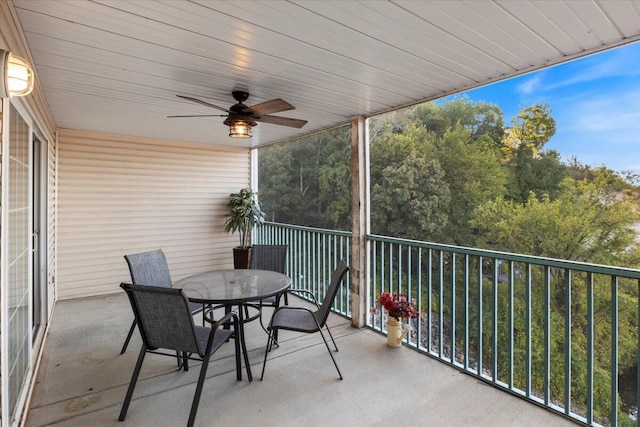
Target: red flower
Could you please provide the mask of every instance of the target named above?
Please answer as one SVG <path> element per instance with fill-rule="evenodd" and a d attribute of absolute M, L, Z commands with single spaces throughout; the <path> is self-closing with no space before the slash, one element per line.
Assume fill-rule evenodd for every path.
<path fill-rule="evenodd" d="M 415 318 L 419 316 L 419 312 L 415 310 L 415 301 L 409 301 L 406 294 L 393 294 L 393 296 L 388 292 L 383 292 L 378 299 L 378 305 L 382 307 L 387 311 L 389 316 L 393 317 L 399 320 L 402 318 Z"/>

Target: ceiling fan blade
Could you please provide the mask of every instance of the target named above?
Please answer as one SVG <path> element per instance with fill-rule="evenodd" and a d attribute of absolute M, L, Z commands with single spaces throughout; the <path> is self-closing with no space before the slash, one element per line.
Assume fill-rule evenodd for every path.
<path fill-rule="evenodd" d="M 227 115 L 169 115 L 171 116 L 167 116 L 167 118 L 175 118 L 194 117 L 227 117 Z"/>
<path fill-rule="evenodd" d="M 295 107 L 283 100 L 278 98 L 255 105 L 248 108 L 260 116 L 278 112 L 286 111 L 295 109 Z"/>
<path fill-rule="evenodd" d="M 261 122 L 266 123 L 291 127 L 297 128 L 301 128 L 308 122 L 305 120 L 295 119 L 291 118 L 275 116 L 268 115 L 264 115 L 259 118 L 255 118 L 257 122 Z"/>
<path fill-rule="evenodd" d="M 213 108 L 223 111 L 228 112 L 230 111 L 226 108 L 220 107 L 202 100 L 196 98 L 185 96 L 179 95 L 175 95 L 178 97 L 184 99 L 204 105 Z"/>

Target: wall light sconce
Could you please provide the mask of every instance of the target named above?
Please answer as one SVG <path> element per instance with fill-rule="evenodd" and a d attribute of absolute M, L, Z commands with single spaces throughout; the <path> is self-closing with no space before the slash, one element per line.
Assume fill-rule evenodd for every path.
<path fill-rule="evenodd" d="M 33 90 L 34 84 L 34 74 L 33 70 L 25 60 L 15 55 L 8 51 L 0 49 L 0 98 L 19 96 L 23 96 L 28 94 Z"/>
<path fill-rule="evenodd" d="M 249 117 L 237 116 L 235 117 L 228 117 L 224 122 L 225 125 L 229 126 L 229 136 L 233 138 L 243 139 L 247 139 L 252 137 L 252 128 L 258 124 L 254 120 Z"/>

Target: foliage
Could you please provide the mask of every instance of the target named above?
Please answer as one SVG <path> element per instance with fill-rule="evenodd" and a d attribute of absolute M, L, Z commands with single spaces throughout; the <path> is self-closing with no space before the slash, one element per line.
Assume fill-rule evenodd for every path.
<path fill-rule="evenodd" d="M 530 107 L 524 108 L 512 121 L 512 126 L 509 130 L 508 134 L 504 141 L 503 151 L 507 159 L 522 145 L 529 147 L 536 156 L 541 151 L 543 147 L 555 133 L 556 129 L 556 125 L 555 121 L 551 115 L 550 105 L 537 103 Z"/>
<path fill-rule="evenodd" d="M 417 157 L 413 154 L 403 160 L 399 167 L 388 167 L 383 172 L 382 182 L 374 184 L 372 191 L 372 206 L 374 207 L 373 220 L 375 224 L 388 224 L 383 233 L 401 237 L 419 240 L 429 240 L 442 233 L 446 224 L 447 216 L 443 211 L 450 201 L 449 189 L 442 179 L 444 175 L 437 161 Z"/>
<path fill-rule="evenodd" d="M 506 172 L 501 165 L 500 153 L 491 135 L 478 135 L 479 129 L 489 129 L 495 132 L 502 132 L 501 121 L 486 112 L 494 111 L 494 107 L 481 104 L 476 111 L 470 101 L 459 99 L 449 109 L 428 103 L 405 113 L 421 119 L 403 128 L 401 132 L 381 134 L 370 144 L 371 162 L 371 193 L 372 233 L 421 240 L 468 245 L 473 240 L 467 223 L 475 206 L 505 193 Z M 446 128 L 452 120 L 452 111 L 465 111 L 466 119 L 454 122 L 451 128 Z M 372 127 L 379 129 L 389 125 L 372 119 Z M 492 117 L 490 122 L 481 121 L 487 117 Z"/>
<path fill-rule="evenodd" d="M 562 190 L 561 185 L 562 181 L 569 176 L 566 165 L 561 163 L 559 153 L 553 150 L 545 151 L 535 156 L 532 148 L 526 145 L 521 145 L 516 149 L 511 158 L 507 161 L 506 166 L 509 176 L 507 187 L 508 198 L 520 203 L 525 203 L 530 193 L 535 193 L 539 198 L 546 194 L 553 201 L 558 198 Z"/>
<path fill-rule="evenodd" d="M 429 131 L 433 132 L 440 139 L 444 134 L 457 126 L 462 126 L 469 134 L 471 141 L 477 141 L 487 136 L 495 147 L 500 147 L 504 132 L 503 114 L 498 105 L 482 102 L 472 102 L 467 96 L 456 96 L 443 105 L 432 103 L 426 103 L 416 107 L 412 113 L 413 117 L 412 123 L 424 125 Z"/>
<path fill-rule="evenodd" d="M 439 242 L 466 246 L 470 246 L 473 242 L 474 238 L 468 224 L 472 212 L 477 206 L 495 198 L 503 196 L 505 192 L 506 172 L 500 163 L 500 153 L 492 143 L 482 140 L 474 141 L 469 131 L 458 124 L 443 135 L 441 139 L 434 142 L 434 158 L 438 160 L 444 172 L 444 181 L 449 189 L 451 196 L 448 206 L 443 210 L 447 217 L 447 222 L 443 233 L 434 239 Z"/>
<path fill-rule="evenodd" d="M 557 200 L 551 200 L 546 194 L 539 199 L 531 192 L 526 204 L 504 199 L 496 199 L 479 206 L 474 212 L 470 225 L 477 230 L 477 244 L 481 246 L 506 251 L 540 256 L 605 264 L 616 264 L 628 249 L 637 246 L 636 234 L 632 224 L 639 219 L 636 201 L 622 194 L 612 193 L 608 189 L 606 176 L 601 176 L 592 182 L 584 181 L 576 182 L 570 179 L 563 181 L 563 192 Z"/>
<path fill-rule="evenodd" d="M 243 189 L 238 192 L 229 195 L 229 200 L 227 204 L 227 214 L 224 226 L 225 232 L 239 232 L 240 244 L 241 249 L 250 247 L 251 232 L 253 228 L 258 227 L 264 223 L 265 216 L 261 208 L 260 202 L 257 199 L 257 194 L 250 189 Z"/>
<path fill-rule="evenodd" d="M 584 180 L 593 181 L 598 176 L 608 176 L 608 183 L 612 191 L 624 192 L 630 195 L 636 196 L 640 194 L 639 179 L 640 175 L 627 171 L 616 172 L 603 165 L 599 167 L 593 167 L 589 165 L 584 165 L 574 156 L 569 161 L 567 167 L 568 172 L 571 177 L 578 181 Z"/>
<path fill-rule="evenodd" d="M 350 229 L 351 221 L 351 211 L 349 126 L 305 137 L 285 143 L 264 147 L 259 150 L 259 189 L 263 205 L 270 221 L 343 230 Z"/>
<path fill-rule="evenodd" d="M 383 163 L 372 163 L 370 173 L 371 181 L 372 231 L 377 234 L 385 234 L 414 239 L 426 240 L 442 230 L 447 218 L 442 214 L 442 210 L 449 201 L 449 190 L 442 180 L 443 173 L 437 161 L 428 159 L 433 151 L 432 136 L 424 127 L 410 126 L 406 134 L 391 134 L 377 140 L 370 148 L 372 158 L 383 158 L 387 160 Z"/>

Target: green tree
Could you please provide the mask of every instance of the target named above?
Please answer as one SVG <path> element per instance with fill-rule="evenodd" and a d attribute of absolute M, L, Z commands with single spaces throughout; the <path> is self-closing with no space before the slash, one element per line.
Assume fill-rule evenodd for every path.
<path fill-rule="evenodd" d="M 504 132 L 503 114 L 498 105 L 480 101 L 475 103 L 465 96 L 457 96 L 443 105 L 430 102 L 414 107 L 412 114 L 414 123 L 423 125 L 430 131 L 435 133 L 437 137 L 442 137 L 447 132 L 459 125 L 468 131 L 472 141 L 476 141 L 483 137 L 489 137 L 496 147 L 500 147 Z"/>
<path fill-rule="evenodd" d="M 534 151 L 529 145 L 521 145 L 515 150 L 514 154 L 508 161 L 506 165 L 509 175 L 507 189 L 508 197 L 520 203 L 525 203 L 530 193 L 534 193 L 539 197 L 546 195 L 552 200 L 558 198 L 562 190 L 561 185 L 562 181 L 569 176 L 568 167 L 561 162 L 559 153 L 554 150 L 540 152 L 538 156 L 534 156 Z"/>
<path fill-rule="evenodd" d="M 396 127 L 385 119 L 371 119 L 371 126 L 376 136 L 371 141 L 372 228 L 374 233 L 398 236 L 389 230 L 403 229 L 404 224 L 391 224 L 395 216 L 376 212 L 382 200 L 391 196 L 385 176 L 392 174 L 399 168 L 410 168 L 405 161 L 411 157 L 414 167 L 418 158 L 436 161 L 427 171 L 442 170 L 441 186 L 449 188 L 451 195 L 447 204 L 441 204 L 442 215 L 429 214 L 428 218 L 438 223 L 424 224 L 423 239 L 457 244 L 469 246 L 474 240 L 467 224 L 474 207 L 486 201 L 505 194 L 506 171 L 501 165 L 501 155 L 498 144 L 503 132 L 502 114 L 496 105 L 482 103 L 474 103 L 465 98 L 458 98 L 442 106 L 435 103 L 427 103 L 403 111 Z M 409 191 L 406 187 L 411 184 L 407 181 L 397 180 L 398 193 Z M 385 197 L 376 198 L 377 191 L 385 191 Z M 399 112 L 393 117 L 398 119 Z M 407 116 L 411 119 L 407 125 Z"/>
<path fill-rule="evenodd" d="M 631 195 L 635 195 L 637 199 L 640 192 L 640 188 L 638 182 L 640 175 L 629 171 L 616 172 L 603 165 L 598 167 L 593 167 L 589 165 L 582 164 L 574 155 L 569 161 L 567 167 L 570 176 L 576 180 L 587 180 L 592 181 L 599 176 L 604 175 L 608 176 L 609 184 L 612 191 L 621 191 Z"/>
<path fill-rule="evenodd" d="M 508 134 L 504 140 L 503 150 L 506 159 L 510 158 L 520 145 L 524 145 L 530 147 L 533 151 L 534 155 L 538 155 L 543 147 L 556 132 L 556 123 L 552 116 L 550 107 L 546 104 L 541 104 L 537 103 L 520 111 L 518 115 L 511 121 L 512 127 L 508 130 Z"/>
<path fill-rule="evenodd" d="M 451 192 L 451 199 L 449 204 L 445 209 L 448 219 L 444 233 L 437 237 L 439 242 L 468 246 L 472 245 L 475 239 L 468 224 L 471 214 L 476 207 L 505 194 L 506 172 L 500 162 L 500 153 L 490 141 L 473 141 L 470 131 L 459 124 L 444 134 L 442 138 L 435 141 L 433 157 L 439 161 L 445 174 L 445 180 Z"/>
<path fill-rule="evenodd" d="M 450 129 L 457 124 L 461 125 L 470 132 L 471 140 L 476 141 L 482 137 L 487 136 L 499 147 L 504 134 L 504 127 L 503 114 L 498 105 L 479 101 L 474 103 L 465 97 L 458 97 L 447 103 L 442 109 L 443 114 L 448 120 Z"/>
<path fill-rule="evenodd" d="M 636 235 L 632 225 L 638 218 L 636 202 L 628 196 L 610 191 L 607 185 L 607 176 L 602 176 L 592 182 L 567 179 L 563 182 L 564 191 L 558 199 L 552 200 L 544 194 L 540 199 L 532 192 L 525 204 L 501 198 L 483 204 L 474 211 L 470 224 L 477 232 L 479 245 L 497 250 L 570 260 L 609 264 L 616 264 L 619 258 L 630 248 L 637 246 Z"/>
<path fill-rule="evenodd" d="M 436 137 L 441 137 L 452 125 L 449 119 L 443 113 L 443 107 L 433 102 L 429 102 L 413 107 L 409 116 L 412 123 L 416 126 L 423 126 L 430 132 L 434 133 Z"/>
<path fill-rule="evenodd" d="M 277 144 L 260 149 L 258 170 L 260 199 L 268 220 L 301 225 L 348 230 L 351 224 L 350 165 L 349 127 L 345 126 L 326 132 L 316 134 L 283 144 Z"/>
<path fill-rule="evenodd" d="M 439 164 L 433 160 L 433 143 L 434 135 L 422 126 L 411 125 L 404 134 L 393 133 L 383 135 L 371 144 L 370 150 L 372 159 L 370 171 L 371 184 L 372 233 L 417 239 L 425 239 L 441 229 L 446 222 L 446 214 L 442 213 L 449 199 L 448 189 L 442 181 L 443 174 Z M 428 209 L 440 209 L 440 212 L 432 212 Z M 427 224 L 430 219 L 435 220 L 435 224 Z M 417 227 L 425 227 L 422 232 Z"/>
<path fill-rule="evenodd" d="M 373 219 L 374 224 L 385 224 L 388 226 L 382 233 L 398 237 L 428 241 L 442 233 L 447 221 L 447 216 L 444 211 L 450 200 L 449 188 L 443 180 L 444 174 L 436 160 L 428 160 L 413 153 L 396 166 L 388 166 L 383 172 L 383 178 L 381 183 L 375 184 L 372 190 L 372 204 L 375 208 Z"/>

